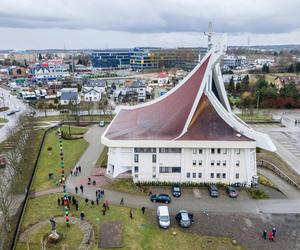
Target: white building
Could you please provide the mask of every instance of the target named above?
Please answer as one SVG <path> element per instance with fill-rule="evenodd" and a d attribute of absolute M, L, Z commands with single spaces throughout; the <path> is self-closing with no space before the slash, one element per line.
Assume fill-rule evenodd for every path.
<path fill-rule="evenodd" d="M 60 96 L 60 104 L 63 105 L 69 105 L 71 103 L 75 105 L 80 103 L 80 97 L 78 93 L 78 89 L 76 88 L 63 88 L 59 94 L 57 95 Z"/>
<path fill-rule="evenodd" d="M 82 100 L 86 102 L 99 102 L 101 98 L 102 92 L 103 94 L 103 89 L 99 87 L 83 87 L 81 92 Z"/>
<path fill-rule="evenodd" d="M 248 185 L 257 180 L 256 155 L 256 146 L 272 151 L 277 150 L 268 135 L 255 131 L 233 114 L 230 107 L 222 78 L 219 62 L 226 46 L 220 43 L 214 46 L 188 76 L 184 78 L 182 82 L 164 95 L 150 102 L 134 106 L 127 106 L 120 109 L 112 122 L 102 136 L 102 143 L 109 147 L 107 170 L 107 174 L 114 178 L 124 173 L 131 173 L 135 182 L 151 181 L 224 183 L 228 184 L 241 183 Z"/>

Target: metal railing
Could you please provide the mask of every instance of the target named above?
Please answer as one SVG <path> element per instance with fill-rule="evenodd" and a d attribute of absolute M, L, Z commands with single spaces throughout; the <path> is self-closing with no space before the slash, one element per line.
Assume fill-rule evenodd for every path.
<path fill-rule="evenodd" d="M 283 179 L 290 184 L 299 190 L 300 190 L 300 185 L 293 180 L 286 174 L 276 166 L 272 163 L 266 160 L 259 159 L 261 160 L 257 160 L 257 166 L 259 167 L 263 167 L 268 169 L 275 173 L 278 176 Z"/>

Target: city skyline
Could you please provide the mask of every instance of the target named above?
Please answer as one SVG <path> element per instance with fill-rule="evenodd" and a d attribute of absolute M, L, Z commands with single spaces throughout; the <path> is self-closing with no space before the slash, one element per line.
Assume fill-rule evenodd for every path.
<path fill-rule="evenodd" d="M 300 8 L 300 2 L 295 0 L 281 1 L 274 5 L 272 0 L 254 1 L 230 0 L 225 2 L 215 1 L 198 1 L 192 0 L 181 2 L 177 0 L 168 0 L 161 2 L 156 0 L 146 1 L 129 0 L 125 2 L 116 0 L 107 2 L 94 0 L 84 1 L 80 0 L 72 1 L 67 0 L 61 1 L 54 0 L 50 1 L 18 0 L 13 1 L 3 0 L 0 7 L 0 30 L 1 36 L 0 49 L 35 49 L 67 48 L 78 49 L 89 48 L 93 49 L 144 46 L 173 47 L 183 47 L 206 46 L 207 40 L 203 33 L 207 30 L 209 21 L 213 21 L 213 30 L 219 33 L 228 33 L 228 45 L 264 45 L 287 44 L 300 44 L 300 17 L 297 12 Z"/>

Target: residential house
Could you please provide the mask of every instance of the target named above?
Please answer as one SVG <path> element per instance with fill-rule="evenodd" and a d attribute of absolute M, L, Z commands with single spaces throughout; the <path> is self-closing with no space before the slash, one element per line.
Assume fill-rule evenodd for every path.
<path fill-rule="evenodd" d="M 78 93 L 78 89 L 76 88 L 62 88 L 60 94 L 60 104 L 63 105 L 69 105 L 70 103 L 75 104 L 79 104 L 80 102 L 80 97 Z"/>

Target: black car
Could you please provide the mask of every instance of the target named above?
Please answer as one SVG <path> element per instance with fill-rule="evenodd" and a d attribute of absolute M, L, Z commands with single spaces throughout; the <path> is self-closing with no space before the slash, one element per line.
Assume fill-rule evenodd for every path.
<path fill-rule="evenodd" d="M 208 189 L 209 191 L 210 196 L 216 198 L 220 195 L 219 194 L 217 187 L 214 185 L 210 185 Z"/>
<path fill-rule="evenodd" d="M 171 199 L 169 195 L 165 194 L 153 194 L 152 196 L 151 194 L 150 200 L 153 202 L 158 202 L 165 203 L 167 204 L 171 202 Z"/>
<path fill-rule="evenodd" d="M 175 197 L 180 197 L 181 195 L 181 187 L 178 185 L 173 185 L 172 188 L 172 195 Z"/>
<path fill-rule="evenodd" d="M 6 114 L 9 116 L 15 114 L 17 112 L 14 110 L 10 111 Z"/>
<path fill-rule="evenodd" d="M 180 210 L 175 217 L 175 218 L 181 227 L 187 228 L 191 226 L 193 222 L 193 214 L 188 212 L 189 211 L 184 210 Z"/>

